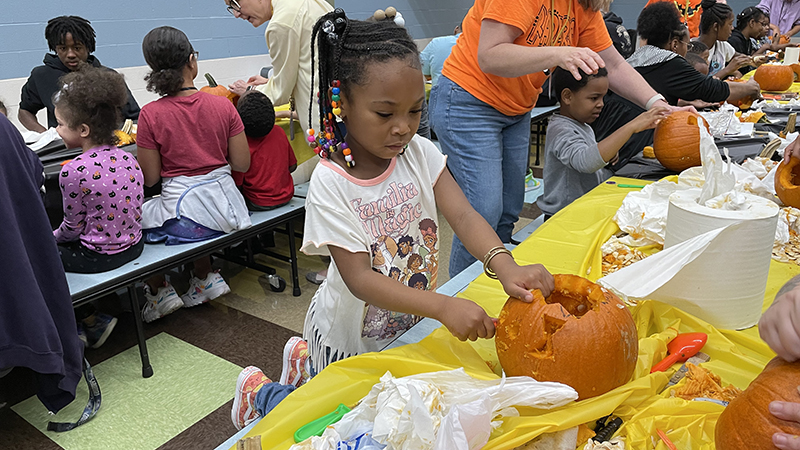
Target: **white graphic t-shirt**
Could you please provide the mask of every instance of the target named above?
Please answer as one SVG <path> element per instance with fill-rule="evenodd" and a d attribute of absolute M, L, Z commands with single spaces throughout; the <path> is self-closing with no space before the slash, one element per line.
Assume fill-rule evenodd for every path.
<path fill-rule="evenodd" d="M 354 253 L 368 252 L 372 261 L 372 269 L 415 289 L 435 290 L 438 270 L 438 222 L 433 187 L 446 166 L 446 157 L 427 139 L 415 135 L 405 153 L 393 159 L 385 172 L 375 179 L 357 180 L 335 163 L 323 159 L 313 173 L 306 202 L 304 241 L 301 251 L 310 255 L 330 255 L 328 246 L 333 245 Z M 379 350 L 420 320 L 417 316 L 389 311 L 368 304 L 354 296 L 346 286 L 336 265 L 332 261 L 327 277 L 314 296 L 305 321 L 304 338 L 308 341 L 314 367 L 318 371 L 331 362 L 357 354 Z"/>

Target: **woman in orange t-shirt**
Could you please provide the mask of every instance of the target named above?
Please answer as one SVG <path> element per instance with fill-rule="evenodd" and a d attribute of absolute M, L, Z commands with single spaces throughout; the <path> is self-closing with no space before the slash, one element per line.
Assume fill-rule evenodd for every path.
<path fill-rule="evenodd" d="M 676 7 L 680 15 L 682 20 L 687 26 L 690 32 L 690 38 L 696 38 L 700 34 L 699 29 L 702 10 L 701 7 L 702 0 L 649 0 L 645 6 L 645 8 L 655 3 L 664 2 L 673 3 Z"/>
<path fill-rule="evenodd" d="M 655 105 L 670 107 L 619 54 L 613 46 L 599 9 L 609 0 L 476 0 L 463 22 L 463 31 L 444 65 L 443 72 L 431 94 L 430 109 L 431 124 L 448 159 L 448 166 L 472 205 L 495 229 L 504 242 L 510 242 L 512 231 L 523 205 L 525 176 L 528 163 L 530 128 L 529 113 L 535 104 L 546 77 L 544 70 L 559 66 L 570 71 L 579 79 L 578 68 L 592 74 L 600 67 L 607 67 L 611 89 L 646 109 Z M 455 237 L 450 262 L 450 273 L 453 277 L 475 260 Z"/>

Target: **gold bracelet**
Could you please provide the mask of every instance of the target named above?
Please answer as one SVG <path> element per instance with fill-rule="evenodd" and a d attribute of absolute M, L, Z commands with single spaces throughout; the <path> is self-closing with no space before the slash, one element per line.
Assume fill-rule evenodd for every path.
<path fill-rule="evenodd" d="M 490 263 L 493 258 L 499 254 L 504 253 L 508 254 L 513 260 L 513 256 L 511 252 L 503 246 L 498 246 L 489 250 L 485 256 L 483 260 L 483 264 L 484 272 L 488 277 L 494 279 L 498 279 L 497 275 L 490 267 Z"/>

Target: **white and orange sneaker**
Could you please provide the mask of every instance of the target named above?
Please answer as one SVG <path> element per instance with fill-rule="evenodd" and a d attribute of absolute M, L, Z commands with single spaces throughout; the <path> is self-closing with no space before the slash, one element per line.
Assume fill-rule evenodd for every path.
<path fill-rule="evenodd" d="M 287 342 L 284 348 L 283 355 L 283 366 L 280 380 L 280 384 L 285 385 L 293 385 L 298 388 L 311 378 L 307 367 L 309 355 L 308 346 L 306 341 L 299 337 L 292 337 Z"/>
<path fill-rule="evenodd" d="M 240 430 L 259 417 L 255 404 L 256 393 L 266 384 L 271 383 L 271 381 L 259 368 L 252 366 L 247 366 L 238 376 L 235 395 L 231 413 L 231 418 L 235 427 Z"/>

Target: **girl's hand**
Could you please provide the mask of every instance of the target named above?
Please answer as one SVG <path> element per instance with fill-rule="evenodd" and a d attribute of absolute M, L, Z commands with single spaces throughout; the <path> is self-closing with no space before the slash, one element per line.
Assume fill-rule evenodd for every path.
<path fill-rule="evenodd" d="M 775 417 L 782 420 L 793 422 L 800 423 L 800 403 L 784 402 L 774 401 L 769 404 L 770 413 Z M 783 433 L 775 433 L 772 437 L 772 442 L 778 449 L 787 450 L 800 450 L 800 437 Z"/>
<path fill-rule="evenodd" d="M 779 28 L 777 25 L 770 23 L 769 27 L 772 32 L 773 36 L 772 39 L 775 43 L 779 42 L 781 33 Z"/>
<path fill-rule="evenodd" d="M 527 302 L 533 301 L 533 294 L 529 291 L 539 289 L 544 297 L 549 296 L 554 289 L 554 278 L 544 266 L 540 264 L 521 266 L 517 265 L 511 258 L 504 258 L 501 260 L 502 255 L 499 255 L 492 260 L 493 265 L 503 260 L 504 264 L 497 264 L 495 270 L 501 282 L 506 293 L 511 296 Z"/>
<path fill-rule="evenodd" d="M 754 64 L 753 58 L 745 54 L 737 53 L 731 60 L 728 65 L 737 69 L 746 66 Z"/>
<path fill-rule="evenodd" d="M 634 127 L 634 132 L 636 133 L 656 127 L 660 121 L 667 117 L 671 112 L 669 108 L 662 106 L 655 106 L 636 117 L 632 122 L 632 126 Z"/>
<path fill-rule="evenodd" d="M 787 163 L 791 157 L 800 158 L 800 137 L 799 137 L 786 147 L 784 151 L 784 159 Z"/>
<path fill-rule="evenodd" d="M 776 298 L 772 305 L 765 311 L 758 323 L 759 333 L 762 338 L 778 356 L 790 362 L 800 360 L 800 287 L 796 286 Z"/>
<path fill-rule="evenodd" d="M 562 56 L 558 64 L 560 67 L 571 72 L 576 81 L 581 79 L 579 68 L 588 74 L 594 74 L 600 67 L 605 67 L 605 63 L 599 55 L 589 48 L 577 47 L 560 47 L 560 51 Z"/>
<path fill-rule="evenodd" d="M 761 91 L 760 86 L 754 78 L 750 78 L 745 84 L 748 89 L 747 93 L 751 96 L 758 98 L 762 97 L 761 96 Z"/>
<path fill-rule="evenodd" d="M 441 305 L 440 312 L 435 318 L 444 324 L 451 333 L 461 341 L 469 340 L 474 341 L 480 338 L 492 338 L 495 333 L 494 321 L 487 315 L 483 308 L 472 301 L 455 297 L 443 296 L 444 298 Z"/>

